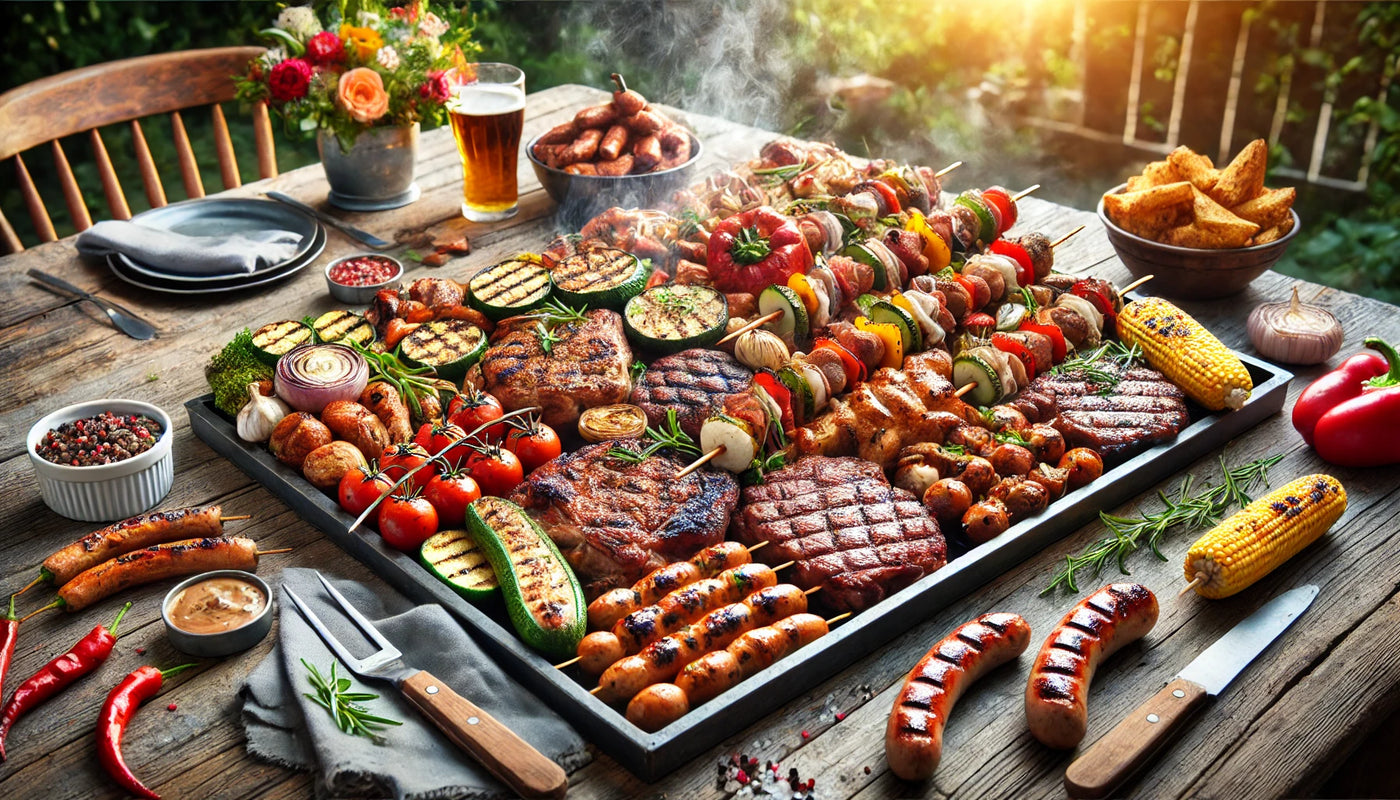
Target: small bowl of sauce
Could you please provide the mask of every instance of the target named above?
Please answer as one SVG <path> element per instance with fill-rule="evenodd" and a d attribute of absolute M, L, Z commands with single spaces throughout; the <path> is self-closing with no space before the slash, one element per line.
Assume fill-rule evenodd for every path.
<path fill-rule="evenodd" d="M 343 257 L 332 262 L 326 267 L 325 275 L 329 291 L 334 297 L 342 302 L 363 305 L 370 303 L 378 291 L 397 281 L 402 277 L 404 270 L 402 263 L 394 258 L 379 253 L 362 253 Z"/>
<path fill-rule="evenodd" d="M 267 634 L 272 622 L 270 588 L 262 579 L 251 573 L 235 570 L 221 570 L 193 576 L 172 588 L 162 603 L 162 617 L 171 643 L 182 652 L 199 657 L 220 657 L 251 648 Z"/>

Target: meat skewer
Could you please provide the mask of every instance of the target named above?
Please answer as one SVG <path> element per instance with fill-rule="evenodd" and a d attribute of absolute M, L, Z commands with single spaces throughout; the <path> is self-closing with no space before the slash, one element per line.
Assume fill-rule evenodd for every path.
<path fill-rule="evenodd" d="M 1035 184 L 1018 193 L 1012 197 L 1012 201 L 1017 201 L 1029 195 L 1040 188 L 1041 188 L 1041 184 Z"/>

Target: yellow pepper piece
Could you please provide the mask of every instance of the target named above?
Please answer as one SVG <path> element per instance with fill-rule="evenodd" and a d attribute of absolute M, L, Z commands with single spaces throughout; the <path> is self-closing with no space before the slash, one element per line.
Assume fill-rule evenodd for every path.
<path fill-rule="evenodd" d="M 924 215 L 917 210 L 911 210 L 911 215 L 905 225 L 905 229 L 919 234 L 924 240 L 923 254 L 930 261 L 930 272 L 936 272 L 948 266 L 951 261 L 951 252 L 947 242 L 932 229 Z"/>
<path fill-rule="evenodd" d="M 863 316 L 858 316 L 854 322 L 857 329 L 870 332 L 879 337 L 885 346 L 884 354 L 879 366 L 898 368 L 902 366 L 904 353 L 901 333 L 895 325 L 886 323 L 876 323 Z"/>
<path fill-rule="evenodd" d="M 787 286 L 797 293 L 809 315 L 814 315 L 818 309 L 818 299 L 816 293 L 807 277 L 800 273 L 794 273 L 789 277 Z"/>
<path fill-rule="evenodd" d="M 896 292 L 891 296 L 891 303 L 897 307 L 913 315 L 915 312 L 912 303 L 904 297 L 902 293 Z"/>

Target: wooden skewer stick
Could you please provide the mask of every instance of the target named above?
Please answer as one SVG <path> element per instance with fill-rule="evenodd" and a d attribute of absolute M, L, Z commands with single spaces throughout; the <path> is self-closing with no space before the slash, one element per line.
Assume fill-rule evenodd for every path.
<path fill-rule="evenodd" d="M 962 166 L 965 162 L 961 161 L 956 161 L 954 162 L 935 173 L 935 177 L 940 178 Z"/>
<path fill-rule="evenodd" d="M 1123 295 L 1153 279 L 1156 275 L 1149 274 L 1136 280 L 1119 290 L 1119 294 Z"/>
<path fill-rule="evenodd" d="M 290 547 L 264 551 L 255 551 L 255 555 L 258 556 L 282 554 L 292 552 L 294 548 Z"/>
<path fill-rule="evenodd" d="M 1206 578 L 1204 573 L 1197 573 L 1193 580 L 1189 583 L 1179 592 L 1178 597 L 1179 598 L 1184 596 L 1198 586 L 1206 582 Z"/>
<path fill-rule="evenodd" d="M 978 383 L 974 381 L 956 390 L 953 394 L 954 397 L 960 398 L 978 386 Z"/>
<path fill-rule="evenodd" d="M 680 470 L 675 474 L 674 479 L 678 480 L 685 477 L 698 469 L 710 461 L 726 452 L 726 446 L 722 445 L 699 457 L 697 460 Z"/>
<path fill-rule="evenodd" d="M 1035 184 L 1018 193 L 1011 198 L 1013 202 L 1018 201 L 1028 195 L 1041 188 L 1041 184 Z"/>
<path fill-rule="evenodd" d="M 791 566 L 796 562 L 794 561 L 789 561 L 777 566 L 772 568 L 774 572 L 776 572 Z"/>
<path fill-rule="evenodd" d="M 726 343 L 742 335 L 782 316 L 783 312 L 781 309 L 762 316 L 721 338 L 716 344 L 717 345 Z"/>
<path fill-rule="evenodd" d="M 803 592 L 805 595 L 809 596 L 819 591 L 822 587 L 819 585 Z"/>
<path fill-rule="evenodd" d="M 233 516 L 222 516 L 220 519 L 221 523 L 224 522 L 244 520 L 250 519 L 252 515 L 237 515 Z"/>
<path fill-rule="evenodd" d="M 747 548 L 747 552 L 750 554 L 767 545 L 769 542 L 766 540 Z"/>
<path fill-rule="evenodd" d="M 829 626 L 852 616 L 853 612 L 845 612 L 825 621 Z"/>
<path fill-rule="evenodd" d="M 1052 249 L 1058 246 L 1078 233 L 1085 229 L 1086 225 L 1080 225 L 1080 226 L 1064 235 L 1050 244 Z"/>
<path fill-rule="evenodd" d="M 561 663 L 553 665 L 557 669 L 564 669 L 581 660 L 581 655 Z"/>

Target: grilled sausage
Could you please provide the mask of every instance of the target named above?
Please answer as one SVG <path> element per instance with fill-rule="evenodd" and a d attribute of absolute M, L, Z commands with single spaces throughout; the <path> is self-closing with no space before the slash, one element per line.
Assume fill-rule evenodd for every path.
<path fill-rule="evenodd" d="M 1087 728 L 1087 696 L 1095 670 L 1104 659 L 1125 645 L 1140 638 L 1152 629 L 1158 617 L 1158 601 L 1149 589 L 1139 584 L 1110 584 L 1086 597 L 1063 618 L 1045 641 L 1032 666 L 1025 694 L 1025 707 L 1028 726 L 1033 736 L 1047 746 L 1062 749 L 1074 748 L 1082 739 Z"/>
<path fill-rule="evenodd" d="M 373 381 L 368 384 L 359 399 L 360 404 L 369 409 L 383 424 L 388 435 L 390 445 L 410 441 L 413 436 L 409 411 L 400 394 L 392 385 L 382 381 Z"/>
<path fill-rule="evenodd" d="M 536 145 L 552 145 L 567 144 L 575 139 L 579 130 L 574 119 L 553 127 L 536 140 Z"/>
<path fill-rule="evenodd" d="M 667 683 L 659 683 L 647 687 L 636 695 L 627 705 L 626 718 L 644 731 L 651 732 L 659 730 L 687 713 L 690 707 L 685 692 L 675 684 Z"/>
<path fill-rule="evenodd" d="M 690 138 L 681 131 L 682 137 L 678 143 L 673 146 L 668 145 L 665 140 L 662 141 L 663 157 L 661 164 L 661 169 L 669 169 L 688 162 L 692 156 L 692 147 Z"/>
<path fill-rule="evenodd" d="M 608 629 L 625 616 L 640 608 L 653 604 L 675 589 L 706 577 L 712 577 L 724 571 L 751 561 L 748 548 L 738 542 L 726 541 L 703 549 L 686 562 L 678 562 L 659 568 L 641 579 L 629 589 L 614 589 L 600 596 L 589 605 L 588 616 L 590 627 L 597 629 Z M 683 565 L 695 567 L 699 573 L 685 580 L 681 580 L 692 573 Z"/>
<path fill-rule="evenodd" d="M 583 175 L 596 175 L 601 174 L 599 170 L 599 165 L 589 162 L 579 162 L 564 167 L 563 171 L 570 174 Z"/>
<path fill-rule="evenodd" d="M 202 508 L 184 508 L 138 515 L 95 531 L 49 556 L 41 565 L 41 579 L 62 586 L 80 573 L 110 559 L 151 545 L 193 538 L 219 537 L 223 534 L 221 506 L 213 505 Z"/>
<path fill-rule="evenodd" d="M 649 170 L 661 161 L 663 156 L 660 143 L 655 135 L 645 135 L 638 138 L 633 142 L 632 151 L 636 170 L 645 171 Z"/>
<path fill-rule="evenodd" d="M 637 91 L 631 89 L 623 91 L 614 91 L 612 103 L 621 116 L 630 116 L 643 110 L 647 105 L 647 99 Z"/>
<path fill-rule="evenodd" d="M 360 450 L 367 460 L 379 457 L 392 442 L 386 426 L 375 414 L 358 402 L 338 399 L 327 404 L 321 413 L 321 420 L 336 437 L 350 443 Z"/>
<path fill-rule="evenodd" d="M 122 555 L 102 563 L 77 575 L 58 590 L 59 606 L 68 611 L 77 611 L 125 589 L 169 578 L 225 569 L 252 571 L 257 565 L 256 543 L 252 539 L 210 537 L 159 544 Z"/>
<path fill-rule="evenodd" d="M 739 682 L 827 633 L 829 625 L 820 617 L 806 613 L 800 613 L 777 621 L 770 626 L 746 632 L 723 650 L 711 652 L 685 666 L 675 680 L 686 696 L 690 707 L 694 707 L 713 698 Z"/>
<path fill-rule="evenodd" d="M 621 176 L 629 174 L 633 171 L 635 164 L 635 157 L 629 153 L 622 155 L 615 159 L 607 161 L 601 161 L 592 165 L 597 175 L 610 176 Z"/>
<path fill-rule="evenodd" d="M 618 119 L 617 110 L 611 103 L 583 109 L 576 114 L 573 120 L 573 124 L 580 134 L 586 133 L 586 129 L 598 129 L 606 127 Z"/>
<path fill-rule="evenodd" d="M 645 136 L 656 133 L 665 126 L 665 119 L 654 111 L 644 109 L 622 120 L 629 126 L 632 132 L 640 136 Z"/>
<path fill-rule="evenodd" d="M 1008 613 L 988 613 L 959 627 L 929 650 L 907 677 L 895 701 L 887 726 L 885 745 L 887 762 L 894 775 L 906 780 L 925 780 L 937 769 L 941 756 L 944 726 L 953 707 L 967 687 L 991 670 L 1018 657 L 1029 646 L 1031 627 L 1020 615 Z"/>
<path fill-rule="evenodd" d="M 605 133 L 599 145 L 598 152 L 598 157 L 603 160 L 615 160 L 621 155 L 629 140 L 629 130 L 625 125 L 614 124 Z"/>

